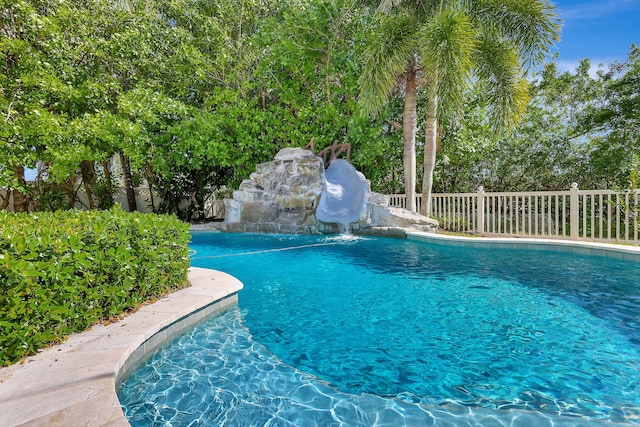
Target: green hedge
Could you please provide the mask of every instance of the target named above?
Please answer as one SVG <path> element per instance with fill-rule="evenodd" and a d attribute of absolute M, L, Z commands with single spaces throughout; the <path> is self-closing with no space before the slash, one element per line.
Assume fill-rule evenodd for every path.
<path fill-rule="evenodd" d="M 0 366 L 13 363 L 49 344 L 61 341 L 65 336 L 85 329 L 96 322 L 117 317 L 151 299 L 184 286 L 189 265 L 188 244 L 190 238 L 189 226 L 173 217 L 130 213 L 115 208 L 109 211 L 74 211 L 28 214 L 15 214 L 0 210 Z"/>

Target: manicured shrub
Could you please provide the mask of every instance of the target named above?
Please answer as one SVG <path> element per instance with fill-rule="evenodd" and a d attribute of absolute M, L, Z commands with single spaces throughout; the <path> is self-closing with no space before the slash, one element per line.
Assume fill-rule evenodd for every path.
<path fill-rule="evenodd" d="M 185 285 L 189 263 L 188 250 L 189 226 L 173 217 L 123 212 L 119 207 L 106 211 L 60 211 L 51 213 L 17 214 L 0 210 L 0 365 L 12 364 L 48 344 L 58 342 L 71 333 L 84 330 L 97 321 L 118 317 L 144 302 Z"/>

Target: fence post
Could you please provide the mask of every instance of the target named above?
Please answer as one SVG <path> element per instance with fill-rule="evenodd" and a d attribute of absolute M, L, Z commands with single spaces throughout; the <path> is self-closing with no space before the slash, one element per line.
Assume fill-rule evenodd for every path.
<path fill-rule="evenodd" d="M 483 186 L 479 186 L 477 192 L 477 231 L 480 235 L 484 233 L 485 209 L 485 205 L 484 190 Z"/>
<path fill-rule="evenodd" d="M 579 236 L 579 193 L 578 184 L 574 182 L 571 184 L 570 197 L 570 202 L 569 206 L 570 210 L 570 240 L 578 240 Z"/>

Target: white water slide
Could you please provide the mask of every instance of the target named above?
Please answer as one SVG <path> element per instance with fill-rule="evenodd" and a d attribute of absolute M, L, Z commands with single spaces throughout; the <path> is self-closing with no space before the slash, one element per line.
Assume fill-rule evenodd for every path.
<path fill-rule="evenodd" d="M 325 184 L 316 213 L 316 217 L 323 222 L 342 224 L 346 227 L 350 224 L 359 221 L 361 215 L 366 205 L 368 194 L 368 185 L 365 177 L 354 168 L 348 161 L 341 159 L 336 159 L 331 161 L 329 166 L 325 172 Z"/>

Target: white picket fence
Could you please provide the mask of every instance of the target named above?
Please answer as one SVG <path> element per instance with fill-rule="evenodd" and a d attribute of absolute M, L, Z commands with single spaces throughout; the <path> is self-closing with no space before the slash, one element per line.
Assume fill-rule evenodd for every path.
<path fill-rule="evenodd" d="M 476 193 L 432 194 L 431 216 L 439 221 L 441 228 L 452 231 L 482 234 L 535 237 L 560 238 L 574 240 L 590 240 L 608 242 L 619 242 L 640 243 L 639 239 L 640 189 L 624 192 L 609 190 L 581 190 L 575 182 L 570 190 L 562 191 L 518 192 L 485 192 L 481 186 Z M 406 197 L 402 194 L 390 195 L 390 206 L 406 207 Z M 418 195 L 416 199 L 418 208 L 421 203 L 422 196 Z"/>

